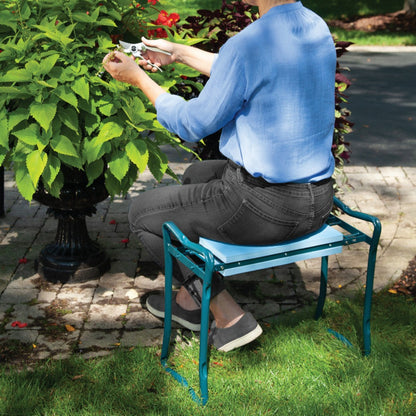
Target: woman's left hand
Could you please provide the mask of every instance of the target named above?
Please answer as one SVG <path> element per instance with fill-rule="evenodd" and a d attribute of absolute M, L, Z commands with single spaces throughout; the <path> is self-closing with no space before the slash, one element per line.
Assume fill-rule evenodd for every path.
<path fill-rule="evenodd" d="M 113 51 L 106 55 L 103 60 L 103 66 L 106 71 L 115 79 L 119 81 L 127 83 L 132 85 L 137 86 L 140 75 L 144 73 L 144 72 L 140 67 L 134 60 L 134 58 L 132 58 L 119 51 Z"/>

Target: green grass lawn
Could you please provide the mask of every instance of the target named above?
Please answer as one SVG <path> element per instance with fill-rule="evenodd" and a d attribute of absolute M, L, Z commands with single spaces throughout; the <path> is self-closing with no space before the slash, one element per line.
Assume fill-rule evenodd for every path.
<path fill-rule="evenodd" d="M 414 416 L 416 411 L 416 304 L 414 300 L 385 292 L 374 296 L 372 323 L 372 353 L 367 357 L 362 356 L 359 347 L 361 341 L 360 328 L 362 298 L 329 301 L 326 306 L 326 318 L 319 321 L 311 319 L 313 312 L 311 307 L 281 315 L 279 322 L 264 326 L 264 335 L 250 345 L 229 353 L 211 352 L 209 376 L 209 403 L 202 409 L 190 399 L 187 391 L 166 374 L 159 363 L 159 348 L 136 348 L 131 351 L 120 349 L 108 357 L 87 361 L 75 356 L 68 360 L 40 364 L 30 371 L 20 371 L 4 368 L 0 371 L 0 415 L 15 416 L 77 416 L 186 415 L 224 415 L 365 416 Z M 175 366 L 197 388 L 198 339 L 194 338 L 178 346 L 171 354 Z M 327 333 L 328 326 L 346 335 L 355 347 L 349 348 Z"/>
<path fill-rule="evenodd" d="M 318 0 L 304 0 L 303 4 L 314 11 L 327 20 L 339 18 L 348 18 L 394 12 L 400 10 L 403 6 L 403 0 L 373 0 L 353 1 L 349 2 L 338 0 L 330 0 L 326 1 Z M 416 33 L 410 34 L 406 33 L 394 32 L 387 33 L 383 32 L 369 33 L 358 31 L 347 31 L 335 28 L 330 28 L 336 39 L 350 41 L 360 45 L 416 45 Z M 163 7 L 170 12 L 177 11 L 184 20 L 186 16 L 194 14 L 199 9 L 214 9 L 220 7 L 223 2 L 220 0 L 161 0 L 160 2 Z"/>

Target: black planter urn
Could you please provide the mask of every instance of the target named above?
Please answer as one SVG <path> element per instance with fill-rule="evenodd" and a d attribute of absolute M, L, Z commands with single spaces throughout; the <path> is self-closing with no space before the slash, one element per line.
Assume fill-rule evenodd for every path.
<path fill-rule="evenodd" d="M 55 239 L 52 243 L 47 244 L 41 251 L 35 265 L 36 270 L 46 281 L 66 283 L 71 278 L 78 280 L 90 280 L 98 277 L 110 269 L 110 260 L 106 253 L 97 242 L 93 241 L 89 236 L 86 223 L 86 216 L 90 216 L 96 213 L 96 204 L 106 199 L 109 196 L 104 184 L 104 176 L 100 177 L 87 187 L 88 182 L 85 173 L 78 169 L 63 169 L 65 181 L 59 198 L 55 198 L 45 190 L 41 182 L 34 196 L 35 200 L 49 207 L 47 213 L 54 216 L 58 221 Z"/>

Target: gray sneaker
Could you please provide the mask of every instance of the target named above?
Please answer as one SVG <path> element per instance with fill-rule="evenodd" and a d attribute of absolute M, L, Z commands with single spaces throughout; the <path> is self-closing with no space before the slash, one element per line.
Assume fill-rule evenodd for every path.
<path fill-rule="evenodd" d="M 212 345 L 221 351 L 227 352 L 251 342 L 262 334 L 262 329 L 250 312 L 246 312 L 237 323 L 230 327 L 226 328 L 217 328 L 214 320 L 212 323 L 208 343 Z"/>
<path fill-rule="evenodd" d="M 200 331 L 201 313 L 200 309 L 190 311 L 184 309 L 177 304 L 176 299 L 176 293 L 173 293 L 172 300 L 172 320 L 175 321 L 184 327 L 192 331 Z M 165 302 L 164 295 L 151 295 L 146 299 L 146 304 L 148 311 L 158 318 L 165 318 Z"/>

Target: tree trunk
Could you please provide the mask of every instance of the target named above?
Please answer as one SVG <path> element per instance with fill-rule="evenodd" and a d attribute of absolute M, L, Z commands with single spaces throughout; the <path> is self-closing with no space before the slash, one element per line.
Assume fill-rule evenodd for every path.
<path fill-rule="evenodd" d="M 405 0 L 404 4 L 404 8 L 403 8 L 405 12 L 409 13 L 414 14 L 416 13 L 416 0 Z"/>

